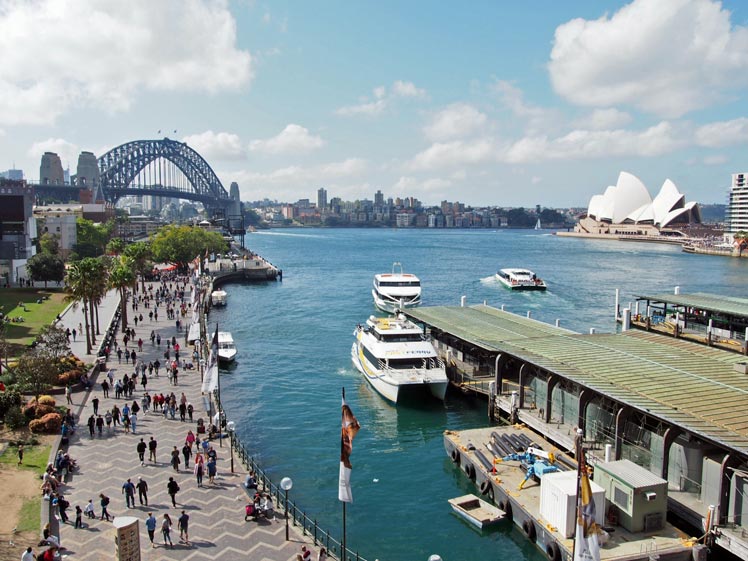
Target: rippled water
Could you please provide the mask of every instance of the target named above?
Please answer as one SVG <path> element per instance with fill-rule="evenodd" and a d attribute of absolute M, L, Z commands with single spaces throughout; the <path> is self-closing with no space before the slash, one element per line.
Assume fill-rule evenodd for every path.
<path fill-rule="evenodd" d="M 622 302 L 633 300 L 632 295 L 669 291 L 678 284 L 683 292 L 707 291 L 736 296 L 743 295 L 748 261 L 682 253 L 678 247 L 633 243 L 558 238 L 542 231 L 469 231 L 306 229 L 264 231 L 246 237 L 246 245 L 283 269 L 283 283 L 227 286 L 229 307 L 211 312 L 210 324 L 232 332 L 240 352 L 237 364 L 221 376 L 222 398 L 230 419 L 236 421 L 239 436 L 275 480 L 287 475 L 295 481 L 290 496 L 325 528 L 341 535 L 341 504 L 337 499 L 341 388 L 346 387 L 346 396 L 362 427 L 354 443 L 352 480 L 354 503 L 347 507 L 347 544 L 370 561 L 423 561 L 436 552 L 446 561 L 544 559 L 520 532 L 507 525 L 482 536 L 452 514 L 446 499 L 475 490 L 445 456 L 442 441 L 442 430 L 481 427 L 486 423 L 486 403 L 450 393 L 446 401 L 393 407 L 371 389 L 352 366 L 350 358 L 353 328 L 374 312 L 370 286 L 374 273 L 389 272 L 395 260 L 422 279 L 424 305 L 458 305 L 463 294 L 469 303 L 484 302 L 522 314 L 530 310 L 534 318 L 586 332 L 591 326 L 603 331 L 613 331 L 614 288 L 621 288 Z M 550 284 L 547 293 L 511 293 L 492 278 L 497 268 L 529 267 Z"/>

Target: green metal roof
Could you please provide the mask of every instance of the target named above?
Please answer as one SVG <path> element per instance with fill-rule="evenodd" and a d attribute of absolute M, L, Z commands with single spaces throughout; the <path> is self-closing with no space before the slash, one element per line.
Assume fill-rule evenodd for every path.
<path fill-rule="evenodd" d="M 637 299 L 646 300 L 696 308 L 702 310 L 720 313 L 728 315 L 748 318 L 748 298 L 729 297 L 706 293 L 679 294 L 677 295 L 670 293 L 661 293 L 652 295 L 636 295 Z"/>
<path fill-rule="evenodd" d="M 735 371 L 733 364 L 746 360 L 741 355 L 653 333 L 634 330 L 618 334 L 572 335 L 517 340 L 503 344 L 502 350 L 607 396 L 708 439 L 748 453 L 748 376 Z"/>
<path fill-rule="evenodd" d="M 492 352 L 501 350 L 501 344 L 513 340 L 561 334 L 569 334 L 574 332 L 484 305 L 468 307 L 458 307 L 446 306 L 411 308 L 405 310 L 405 314 L 415 320 L 437 328 L 469 343 Z"/>

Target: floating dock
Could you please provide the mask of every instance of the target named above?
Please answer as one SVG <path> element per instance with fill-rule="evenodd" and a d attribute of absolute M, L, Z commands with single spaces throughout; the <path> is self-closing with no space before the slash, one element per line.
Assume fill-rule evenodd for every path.
<path fill-rule="evenodd" d="M 500 436 L 507 442 L 513 442 L 526 447 L 531 443 L 548 451 L 554 451 L 560 468 L 565 471 L 576 470 L 576 462 L 570 457 L 554 449 L 553 445 L 526 427 L 516 426 L 494 427 L 457 431 L 446 431 L 444 435 L 444 445 L 447 454 L 464 475 L 473 481 L 484 500 L 491 501 L 506 513 L 506 523 L 512 523 L 552 561 L 568 561 L 572 559 L 573 539 L 568 538 L 541 515 L 541 484 L 531 480 L 521 490 L 517 489 L 526 475 L 517 462 L 511 461 L 495 463 L 493 459 L 503 457 L 504 452 L 497 448 L 495 436 Z M 701 546 L 695 548 L 687 536 L 666 522 L 664 527 L 656 531 L 632 533 L 617 525 L 609 534 L 608 540 L 601 549 L 601 560 L 612 561 L 643 561 L 655 558 L 661 561 L 689 561 L 696 558 L 695 554 Z"/>

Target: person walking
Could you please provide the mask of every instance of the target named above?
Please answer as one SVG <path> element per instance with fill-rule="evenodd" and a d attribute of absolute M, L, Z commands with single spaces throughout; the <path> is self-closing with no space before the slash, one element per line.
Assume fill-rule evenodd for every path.
<path fill-rule="evenodd" d="M 98 431 L 99 437 L 102 437 L 103 433 L 104 421 L 103 417 L 99 414 L 96 420 L 96 426 Z"/>
<path fill-rule="evenodd" d="M 138 476 L 138 483 L 135 485 L 138 491 L 139 499 L 140 504 L 147 506 L 148 504 L 148 499 L 147 495 L 148 487 L 147 482 L 140 476 Z"/>
<path fill-rule="evenodd" d="M 187 546 L 190 546 L 189 539 L 188 529 L 189 519 L 189 515 L 182 509 L 181 515 L 178 519 L 178 528 L 180 531 L 180 541 L 184 541 Z"/>
<path fill-rule="evenodd" d="M 72 399 L 72 391 L 70 385 L 71 384 L 67 384 L 65 388 L 65 392 L 66 400 L 67 404 L 73 404 Z"/>
<path fill-rule="evenodd" d="M 147 446 L 142 437 L 139 442 L 136 447 L 136 448 L 141 465 L 142 466 L 144 466 L 144 455 L 147 448 Z"/>
<path fill-rule="evenodd" d="M 99 495 L 100 501 L 100 505 L 102 509 L 102 513 L 100 519 L 101 520 L 107 519 L 105 520 L 110 521 L 110 516 L 108 512 L 107 508 L 110 502 L 110 498 L 102 493 Z"/>
<path fill-rule="evenodd" d="M 176 507 L 176 500 L 175 498 L 177 493 L 180 489 L 179 486 L 173 477 L 169 477 L 169 480 L 167 484 L 167 491 L 171 498 L 173 507 Z"/>
<path fill-rule="evenodd" d="M 195 464 L 194 469 L 194 473 L 196 477 L 197 485 L 198 487 L 202 487 L 202 483 L 204 472 L 204 467 L 202 457 L 198 454 Z"/>
<path fill-rule="evenodd" d="M 173 548 L 173 544 L 170 536 L 170 532 L 172 524 L 172 522 L 168 514 L 169 513 L 164 513 L 161 527 L 162 533 L 164 540 L 164 545 L 166 546 L 168 540 L 169 546 Z"/>
<path fill-rule="evenodd" d="M 125 494 L 126 500 L 127 508 L 135 508 L 135 502 L 134 497 L 135 487 L 129 478 L 125 482 L 122 487 L 122 494 Z"/>
<path fill-rule="evenodd" d="M 75 519 L 74 528 L 77 529 L 82 529 L 82 514 L 83 512 L 80 506 L 81 505 L 76 505 L 75 508 Z"/>
<path fill-rule="evenodd" d="M 130 416 L 130 422 L 132 430 L 132 433 L 134 434 L 136 433 L 137 423 L 137 415 L 135 411 L 133 411 Z"/>
<path fill-rule="evenodd" d="M 87 423 L 89 430 L 91 439 L 92 438 L 94 437 L 95 429 L 96 419 L 94 415 L 91 415 L 88 420 Z"/>
<path fill-rule="evenodd" d="M 185 468 L 189 470 L 189 461 L 192 454 L 191 448 L 186 442 L 182 449 L 182 454 L 184 458 Z"/>
<path fill-rule="evenodd" d="M 155 532 L 157 521 L 152 512 L 148 512 L 148 517 L 145 522 L 145 525 L 148 532 L 149 539 L 151 543 L 152 548 L 155 548 L 154 537 L 155 539 Z"/>
<path fill-rule="evenodd" d="M 19 444 L 17 450 L 18 461 L 17 465 L 22 465 L 24 452 L 23 444 Z"/>
<path fill-rule="evenodd" d="M 181 462 L 179 456 L 179 452 L 176 446 L 174 446 L 172 451 L 171 454 L 171 464 L 174 470 L 174 471 L 178 472 L 179 470 L 179 466 Z"/>
<path fill-rule="evenodd" d="M 154 462 L 155 464 L 156 460 L 157 441 L 151 436 L 148 444 L 149 454 L 149 460 Z"/>
<path fill-rule="evenodd" d="M 94 415 L 98 415 L 99 400 L 97 396 L 94 396 L 93 400 L 92 398 L 92 403 Z"/>
<path fill-rule="evenodd" d="M 84 509 L 85 516 L 89 519 L 94 519 L 96 518 L 95 513 L 95 511 L 92 499 L 89 499 L 88 503 Z"/>
<path fill-rule="evenodd" d="M 75 343 L 77 334 L 78 333 L 76 329 L 74 327 L 71 332 L 72 334 L 73 340 Z"/>
<path fill-rule="evenodd" d="M 207 462 L 207 466 L 209 481 L 211 484 L 215 484 L 214 480 L 217 471 L 215 458 L 209 457 Z"/>

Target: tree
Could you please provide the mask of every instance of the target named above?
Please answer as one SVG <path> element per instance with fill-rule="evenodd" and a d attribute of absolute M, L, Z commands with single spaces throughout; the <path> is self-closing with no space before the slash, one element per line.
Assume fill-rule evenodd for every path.
<path fill-rule="evenodd" d="M 71 263 L 66 276 L 66 285 L 65 289 L 68 295 L 67 300 L 73 302 L 76 307 L 79 301 L 83 305 L 87 350 L 87 354 L 91 354 L 91 339 L 89 325 L 89 313 L 93 305 L 92 301 L 96 293 L 94 280 L 96 276 L 97 260 L 93 258 L 87 258 Z"/>
<path fill-rule="evenodd" d="M 168 225 L 158 231 L 151 239 L 151 250 L 154 261 L 165 263 L 173 263 L 183 270 L 187 268 L 187 264 L 198 256 L 203 256 L 207 252 L 225 252 L 228 246 L 219 233 L 215 232 L 209 232 L 197 227 Z"/>
<path fill-rule="evenodd" d="M 58 255 L 60 247 L 59 244 L 59 237 L 57 234 L 53 234 L 46 232 L 39 238 L 39 242 L 40 252 L 51 255 Z"/>
<path fill-rule="evenodd" d="M 51 357 L 52 361 L 56 362 L 61 358 L 68 355 L 70 351 L 70 346 L 68 341 L 68 337 L 65 331 L 55 325 L 48 325 L 41 328 L 37 340 L 37 349 Z"/>
<path fill-rule="evenodd" d="M 742 256 L 742 252 L 748 247 L 748 232 L 742 230 L 737 232 L 733 236 L 735 245 L 739 252 L 739 256 Z"/>
<path fill-rule="evenodd" d="M 106 247 L 106 253 L 112 255 L 118 255 L 122 254 L 125 249 L 126 245 L 125 241 L 121 238 L 115 238 L 117 237 L 111 239 L 108 243 Z"/>
<path fill-rule="evenodd" d="M 26 353 L 19 358 L 15 368 L 17 384 L 24 392 L 33 393 L 38 401 L 39 396 L 53 386 L 57 379 L 57 372 L 51 361 L 51 357 L 45 353 L 36 351 L 31 353 Z"/>
<path fill-rule="evenodd" d="M 124 252 L 127 257 L 129 257 L 137 275 L 141 278 L 143 292 L 145 292 L 145 273 L 148 269 L 150 264 L 151 252 L 150 242 L 136 242 L 126 247 Z M 195 255 L 191 258 L 194 259 Z"/>
<path fill-rule="evenodd" d="M 65 266 L 64 262 L 59 256 L 47 253 L 39 253 L 30 258 L 27 262 L 27 270 L 30 276 L 33 281 L 43 281 L 46 289 L 48 281 L 54 281 L 58 282 L 62 281 L 65 275 Z"/>
<path fill-rule="evenodd" d="M 108 242 L 114 227 L 114 222 L 110 221 L 105 224 L 97 224 L 90 220 L 78 218 L 77 223 L 77 243 L 75 246 L 76 253 L 83 257 L 95 257 L 104 254 Z"/>
<path fill-rule="evenodd" d="M 134 273 L 134 268 L 131 259 L 126 256 L 122 256 L 114 261 L 109 277 L 109 287 L 119 290 L 122 324 L 122 330 L 128 328 L 127 311 L 127 289 L 136 284 L 137 280 Z"/>

